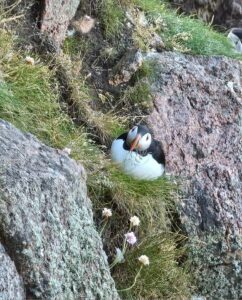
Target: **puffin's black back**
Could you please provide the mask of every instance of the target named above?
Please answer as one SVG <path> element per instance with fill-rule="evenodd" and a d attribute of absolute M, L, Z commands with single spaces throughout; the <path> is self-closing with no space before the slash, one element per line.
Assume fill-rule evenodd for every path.
<path fill-rule="evenodd" d="M 242 28 L 234 28 L 233 30 L 232 28 L 232 33 L 236 35 L 236 37 L 237 35 L 239 39 L 242 40 Z"/>
<path fill-rule="evenodd" d="M 125 141 L 124 142 L 123 146 L 124 150 L 129 150 L 130 148 L 127 144 L 126 140 L 128 135 L 128 132 L 126 132 L 122 134 L 118 137 L 117 138 L 117 139 L 121 139 Z"/>
<path fill-rule="evenodd" d="M 147 151 L 147 153 L 151 153 L 154 159 L 159 163 L 165 165 L 165 156 L 161 142 L 154 139 L 153 139 L 151 144 Z"/>

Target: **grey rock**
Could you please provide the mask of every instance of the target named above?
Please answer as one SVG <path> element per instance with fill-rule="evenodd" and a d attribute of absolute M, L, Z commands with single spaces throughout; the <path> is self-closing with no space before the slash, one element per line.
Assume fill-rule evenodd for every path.
<path fill-rule="evenodd" d="M 160 36 L 156 33 L 154 33 L 156 32 L 152 33 L 151 37 L 152 37 L 150 41 L 149 46 L 150 48 L 154 48 L 157 52 L 162 52 L 164 50 L 165 46 L 164 42 L 163 41 Z"/>
<path fill-rule="evenodd" d="M 128 50 L 125 54 L 120 60 L 110 73 L 109 76 L 109 83 L 114 86 L 126 84 L 129 82 L 132 77 L 132 76 L 141 66 L 143 62 L 143 58 L 140 50 L 134 48 L 129 50 Z"/>
<path fill-rule="evenodd" d="M 157 53 L 150 53 L 146 59 L 153 59 L 158 70 L 156 80 L 152 87 L 155 108 L 148 118 L 149 126 L 153 129 L 155 137 L 162 141 L 167 160 L 167 171 L 173 175 L 178 176 L 182 182 L 183 196 L 179 209 L 181 224 L 191 240 L 191 258 L 196 271 L 199 288 L 198 293 L 211 299 L 242 299 L 242 245 L 241 241 L 242 219 L 242 168 L 241 155 L 242 151 L 241 116 L 242 101 L 241 94 L 241 83 L 242 67 L 240 62 L 221 57 L 212 57 L 192 56 L 166 52 L 161 54 Z"/>
<path fill-rule="evenodd" d="M 46 0 L 44 2 L 44 9 L 42 14 L 41 25 L 40 29 L 42 33 L 44 33 L 54 42 L 56 47 L 59 47 L 62 43 L 65 37 L 68 26 L 71 20 L 75 15 L 77 9 L 80 2 L 80 0 L 62 0 L 64 1 L 54 0 L 50 1 Z"/>
<path fill-rule="evenodd" d="M 7 252 L 14 261 L 17 268 L 24 281 L 28 299 L 54 299 L 58 300 L 87 299 L 119 299 L 113 281 L 110 275 L 106 256 L 102 248 L 102 242 L 94 227 L 92 214 L 91 203 L 87 196 L 86 185 L 86 176 L 83 167 L 70 158 L 64 153 L 46 146 L 29 134 L 24 134 L 5 121 L 0 120 L 0 217 L 1 238 L 4 242 L 4 246 Z"/>
<path fill-rule="evenodd" d="M 0 299 L 3 300 L 22 300 L 26 299 L 24 288 L 23 281 L 21 277 L 17 272 L 14 262 L 12 261 L 5 251 L 4 247 L 0 244 Z"/>

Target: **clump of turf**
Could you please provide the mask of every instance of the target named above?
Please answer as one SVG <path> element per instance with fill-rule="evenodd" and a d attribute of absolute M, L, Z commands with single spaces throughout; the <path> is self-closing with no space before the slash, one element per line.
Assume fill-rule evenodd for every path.
<path fill-rule="evenodd" d="M 88 140 L 85 131 L 82 127 L 77 127 L 70 118 L 63 110 L 59 101 L 59 89 L 58 82 L 55 76 L 55 68 L 50 69 L 50 65 L 45 62 L 45 64 L 35 55 L 35 65 L 30 65 L 25 62 L 26 53 L 19 52 L 14 49 L 14 41 L 11 35 L 4 30 L 0 30 L 0 67 L 2 71 L 3 80 L 0 84 L 0 117 L 10 122 L 22 130 L 30 132 L 49 145 L 60 148 L 68 147 L 72 149 L 72 156 L 79 160 L 85 161 L 85 165 L 87 166 L 93 163 L 99 154 Z"/>
<path fill-rule="evenodd" d="M 164 1 L 162 5 L 160 0 L 134 0 L 134 4 L 136 5 L 146 13 L 147 17 L 151 22 L 156 22 L 158 19 L 161 24 L 160 28 L 157 28 L 157 32 L 163 37 L 166 48 L 187 53 L 205 55 L 222 55 L 234 58 L 242 59 L 241 55 L 235 52 L 232 46 L 225 35 L 215 30 L 210 26 L 199 20 L 191 16 L 179 15 L 173 10 L 169 9 Z"/>
<path fill-rule="evenodd" d="M 107 38 L 111 38 L 120 33 L 121 29 L 123 26 L 124 15 L 124 11 L 121 6 L 119 1 L 113 0 L 104 0 L 106 1 L 101 1 L 101 3 L 99 7 L 99 18 L 100 18 L 104 33 Z"/>

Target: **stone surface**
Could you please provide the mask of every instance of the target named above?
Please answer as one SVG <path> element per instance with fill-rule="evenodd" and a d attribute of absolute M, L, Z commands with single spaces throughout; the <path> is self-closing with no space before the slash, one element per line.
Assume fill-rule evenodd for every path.
<path fill-rule="evenodd" d="M 22 278 L 19 275 L 16 270 L 16 268 L 13 262 L 10 258 L 5 251 L 4 247 L 0 244 L 0 299 L 3 300 L 22 300 L 26 299 L 23 282 Z"/>
<path fill-rule="evenodd" d="M 192 14 L 196 14 L 200 18 L 209 23 L 212 22 L 213 24 L 224 25 L 228 28 L 242 26 L 242 1 L 240 0 L 181 0 L 172 0 L 173 4 L 174 3 L 187 13 Z"/>
<path fill-rule="evenodd" d="M 198 293 L 211 299 L 242 299 L 242 243 L 241 239 L 242 227 L 242 170 L 241 155 L 242 151 L 241 116 L 242 101 L 241 96 L 241 83 L 242 67 L 240 62 L 220 57 L 199 57 L 167 52 L 162 54 L 156 53 L 150 53 L 146 59 L 154 59 L 157 67 L 157 78 L 152 87 L 154 100 L 154 110 L 148 118 L 149 126 L 153 129 L 155 137 L 162 141 L 166 157 L 167 171 L 181 179 L 184 197 L 180 205 L 180 220 L 191 241 L 192 248 L 191 255 L 195 269 L 199 270 L 197 277 L 199 281 L 199 289 Z"/>
<path fill-rule="evenodd" d="M 59 47 L 62 43 L 65 37 L 66 32 L 69 24 L 71 20 L 75 15 L 77 9 L 80 2 L 80 0 L 62 0 L 64 1 L 56 0 L 44 0 L 44 9 L 42 15 L 41 22 L 41 26 L 40 28 L 42 33 L 46 33 L 48 37 L 52 39 L 56 46 Z"/>
<path fill-rule="evenodd" d="M 123 84 L 127 84 L 130 80 L 133 74 L 139 69 L 143 62 L 142 54 L 141 54 L 140 50 L 138 50 L 134 48 L 127 51 L 110 73 L 109 78 L 109 82 L 110 84 L 115 86 Z"/>
<path fill-rule="evenodd" d="M 54 299 L 58 300 L 87 299 L 119 299 L 113 281 L 110 275 L 106 256 L 102 249 L 102 242 L 94 227 L 90 200 L 87 198 L 86 183 L 86 177 L 83 167 L 70 158 L 64 152 L 58 151 L 44 145 L 31 135 L 22 133 L 5 121 L 0 120 L 0 206 L 0 219 L 1 239 L 8 254 L 14 262 L 23 279 L 28 299 Z"/>

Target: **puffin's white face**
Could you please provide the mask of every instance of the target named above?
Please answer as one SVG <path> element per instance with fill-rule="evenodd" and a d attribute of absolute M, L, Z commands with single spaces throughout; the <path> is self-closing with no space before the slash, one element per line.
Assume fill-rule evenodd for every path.
<path fill-rule="evenodd" d="M 137 135 L 138 131 L 138 126 L 134 126 L 128 133 L 126 141 L 128 145 L 131 145 L 132 143 L 135 139 Z"/>
<path fill-rule="evenodd" d="M 150 133 L 145 133 L 147 134 L 143 135 L 139 141 L 138 146 L 137 145 L 138 150 L 143 151 L 147 150 L 150 146 L 152 141 L 152 138 Z"/>
<path fill-rule="evenodd" d="M 139 151 L 144 151 L 148 149 L 151 144 L 152 140 L 151 134 L 148 132 L 138 132 L 140 131 L 138 126 L 134 126 L 129 132 L 126 141 L 127 143 L 130 147 L 130 151 L 132 151 L 135 149 L 137 149 Z"/>

